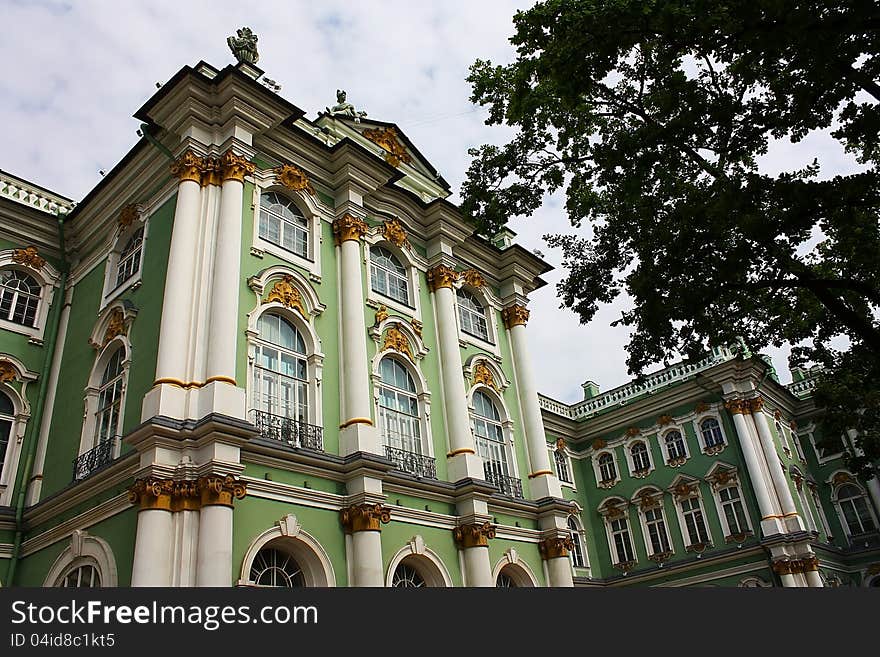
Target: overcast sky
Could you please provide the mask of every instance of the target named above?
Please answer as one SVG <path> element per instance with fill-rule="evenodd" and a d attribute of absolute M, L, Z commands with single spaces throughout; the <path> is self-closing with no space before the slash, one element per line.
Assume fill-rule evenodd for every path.
<path fill-rule="evenodd" d="M 225 38 L 246 24 L 259 36 L 260 67 L 282 86 L 280 94 L 315 118 L 318 111 L 335 103 L 335 89 L 347 89 L 349 101 L 376 119 L 397 123 L 452 186 L 455 202 L 469 162 L 467 148 L 504 139 L 506 131 L 484 126 L 486 111 L 469 103 L 468 67 L 477 57 L 499 63 L 511 61 L 512 15 L 530 6 L 534 2 L 509 0 L 412 2 L 332 0 L 243 3 L 239 0 L 122 2 L 91 0 L 0 0 L 4 29 L 0 50 L 5 66 L 0 83 L 0 163 L 2 169 L 78 201 L 100 180 L 99 169 L 110 170 L 137 140 L 134 113 L 156 90 L 155 82 L 164 82 L 183 66 L 203 60 L 218 68 L 234 62 Z M 564 273 L 558 269 L 545 277 L 549 284 L 532 295 L 529 339 L 540 392 L 568 402 L 582 399 L 581 382 L 591 379 L 604 390 L 626 383 L 626 331 L 608 325 L 621 314 L 622 304 L 603 308 L 589 326 L 581 326 L 571 311 L 559 309 L 554 287 Z M 768 170 L 793 170 L 812 160 L 818 149 L 833 170 L 845 170 L 850 162 L 833 140 L 819 135 L 798 145 L 782 144 L 764 160 Z M 541 250 L 550 263 L 558 267 L 561 255 L 545 246 L 540 235 L 570 230 L 559 200 L 550 198 L 543 209 L 530 219 L 511 222 L 522 246 Z M 784 351 L 769 350 L 783 380 L 789 380 Z"/>

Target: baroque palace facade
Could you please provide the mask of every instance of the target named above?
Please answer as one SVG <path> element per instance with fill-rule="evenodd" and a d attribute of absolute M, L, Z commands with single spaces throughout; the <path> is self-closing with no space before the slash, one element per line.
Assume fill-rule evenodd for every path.
<path fill-rule="evenodd" d="M 5 586 L 686 586 L 876 586 L 880 580 L 879 491 L 878 480 L 860 481 L 844 468 L 843 451 L 818 448 L 822 424 L 810 400 L 811 373 L 797 371 L 793 385 L 781 385 L 767 362 L 744 351 L 716 350 L 703 361 L 678 365 L 603 394 L 587 382 L 584 401 L 569 406 L 537 394 L 526 344 L 528 298 L 550 266 L 503 235 L 481 238 L 448 200 L 449 186 L 395 125 L 365 118 L 338 92 L 338 104 L 312 120 L 261 82 L 255 51 L 230 43 L 240 62 L 219 70 L 203 62 L 181 70 L 136 113 L 144 136 L 79 204 L 0 171 L 0 579 Z"/>

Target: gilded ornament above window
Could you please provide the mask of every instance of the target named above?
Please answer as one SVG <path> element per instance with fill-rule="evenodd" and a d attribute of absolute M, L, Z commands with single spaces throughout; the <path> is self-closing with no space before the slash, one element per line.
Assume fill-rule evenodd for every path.
<path fill-rule="evenodd" d="M 385 221 L 381 229 L 383 236 L 390 242 L 400 248 L 409 245 L 407 234 L 403 225 L 396 217 Z"/>
<path fill-rule="evenodd" d="M 120 211 L 117 222 L 119 227 L 123 229 L 127 228 L 132 225 L 135 221 L 139 219 L 144 209 L 141 204 L 133 203 L 123 207 Z"/>
<path fill-rule="evenodd" d="M 399 142 L 397 134 L 395 129 L 390 127 L 379 129 L 367 129 L 362 132 L 363 136 L 376 144 L 386 151 L 385 156 L 385 161 L 396 168 L 402 162 L 411 163 L 412 159 L 403 145 Z"/>
<path fill-rule="evenodd" d="M 36 247 L 30 246 L 23 249 L 16 249 L 13 251 L 12 258 L 13 262 L 27 266 L 36 269 L 41 269 L 46 263 L 45 259 L 39 256 Z"/>
<path fill-rule="evenodd" d="M 406 354 L 412 361 L 413 357 L 408 340 L 404 334 L 395 326 L 391 326 L 386 332 L 382 350 L 391 349 Z"/>
<path fill-rule="evenodd" d="M 0 383 L 3 383 L 11 381 L 15 379 L 17 375 L 16 369 L 15 368 L 10 361 L 0 361 Z"/>
<path fill-rule="evenodd" d="M 486 285 L 486 281 L 480 272 L 474 268 L 470 268 L 461 272 L 460 277 L 464 282 L 467 285 L 473 288 L 480 288 Z"/>
<path fill-rule="evenodd" d="M 483 361 L 478 361 L 474 367 L 473 380 L 474 385 L 478 385 L 482 384 L 497 390 L 498 389 L 492 373 Z"/>
<path fill-rule="evenodd" d="M 102 344 L 100 345 L 101 349 L 117 336 L 124 335 L 126 331 L 125 315 L 122 309 L 116 308 L 111 312 L 108 324 L 103 337 Z"/>
<path fill-rule="evenodd" d="M 316 191 L 304 171 L 293 165 L 285 164 L 273 169 L 278 182 L 286 188 L 295 191 L 305 191 L 312 195 L 316 195 Z"/>
<path fill-rule="evenodd" d="M 374 326 L 378 326 L 389 317 L 389 314 L 386 305 L 380 305 L 376 312 L 374 316 Z"/>
<path fill-rule="evenodd" d="M 303 303 L 301 293 L 293 284 L 293 277 L 289 275 L 285 275 L 280 280 L 276 281 L 264 302 L 264 303 L 277 302 L 288 308 L 295 309 L 304 317 L 308 316 Z"/>
<path fill-rule="evenodd" d="M 671 424 L 673 420 L 672 416 L 668 414 L 663 414 L 658 419 L 658 424 L 661 426 L 665 426 Z"/>

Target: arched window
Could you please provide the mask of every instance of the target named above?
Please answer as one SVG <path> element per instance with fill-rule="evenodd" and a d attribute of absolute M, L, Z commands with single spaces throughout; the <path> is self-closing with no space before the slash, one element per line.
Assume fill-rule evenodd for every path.
<path fill-rule="evenodd" d="M 396 567 L 393 577 L 392 587 L 399 588 L 418 588 L 427 587 L 425 580 L 415 567 L 409 565 L 405 560 Z"/>
<path fill-rule="evenodd" d="M 701 433 L 705 447 L 710 448 L 722 445 L 724 441 L 722 432 L 718 420 L 710 417 L 702 421 L 700 425 Z"/>
<path fill-rule="evenodd" d="M 391 450 L 390 457 L 396 456 L 392 450 L 401 450 L 415 454 L 422 454 L 422 445 L 420 431 L 420 414 L 416 386 L 410 374 L 402 364 L 392 357 L 384 357 L 380 363 L 379 412 L 382 435 L 386 451 Z"/>
<path fill-rule="evenodd" d="M 125 350 L 120 346 L 112 354 L 104 369 L 98 394 L 98 401 L 95 426 L 96 430 L 95 444 L 99 446 L 113 441 L 120 433 L 119 419 L 121 415 L 123 396 L 123 361 Z"/>
<path fill-rule="evenodd" d="M 569 552 L 573 567 L 585 568 L 586 564 L 580 530 L 575 520 L 569 516 L 567 523 L 569 529 L 571 533 L 572 543 L 572 548 Z"/>
<path fill-rule="evenodd" d="M 96 567 L 90 564 L 85 564 L 74 568 L 62 577 L 57 586 L 67 588 L 96 588 L 102 586 L 99 573 Z"/>
<path fill-rule="evenodd" d="M 255 342 L 254 381 L 254 407 L 258 412 L 303 423 L 308 423 L 308 393 L 306 348 L 302 336 L 292 324 L 278 314 L 264 313 L 259 319 L 257 325 L 259 337 Z"/>
<path fill-rule="evenodd" d="M 853 484 L 846 484 L 839 487 L 837 491 L 837 501 L 849 532 L 851 536 L 872 532 L 877 528 L 865 493 L 857 486 Z"/>
<path fill-rule="evenodd" d="M 790 458 L 792 454 L 790 449 L 788 437 L 781 423 L 777 418 L 774 423 L 779 442 L 785 454 Z"/>
<path fill-rule="evenodd" d="M 502 571 L 498 573 L 496 580 L 496 587 L 501 588 L 516 588 L 517 584 L 513 577 L 502 569 Z"/>
<path fill-rule="evenodd" d="M 252 563 L 249 579 L 257 586 L 274 587 L 305 587 L 304 572 L 294 557 L 288 552 L 267 546 L 258 552 Z"/>
<path fill-rule="evenodd" d="M 640 441 L 633 444 L 630 448 L 630 453 L 632 458 L 633 472 L 644 472 L 650 469 L 650 462 L 647 447 L 645 443 Z"/>
<path fill-rule="evenodd" d="M 668 432 L 664 437 L 667 453 L 668 461 L 678 461 L 686 458 L 685 442 L 681 432 L 677 430 L 673 430 Z"/>
<path fill-rule="evenodd" d="M 495 404 L 489 396 L 478 390 L 473 393 L 473 409 L 472 421 L 476 447 L 478 455 L 483 459 L 486 480 L 498 486 L 502 493 L 515 497 L 522 497 L 521 483 L 512 477 L 508 461 L 507 451 L 500 414 Z"/>
<path fill-rule="evenodd" d="M 466 290 L 460 289 L 457 292 L 457 302 L 459 313 L 459 319 L 460 327 L 463 332 L 486 341 L 489 341 L 488 327 L 486 316 L 486 312 L 483 306 L 475 296 Z"/>
<path fill-rule="evenodd" d="M 305 258 L 309 257 L 308 249 L 309 235 L 308 222 L 293 202 L 273 192 L 268 192 L 261 195 L 260 202 L 259 237 Z"/>
<path fill-rule="evenodd" d="M 35 327 L 41 291 L 41 286 L 34 277 L 22 271 L 15 269 L 0 270 L 0 319 L 24 326 Z"/>
<path fill-rule="evenodd" d="M 0 391 L 0 473 L 3 473 L 3 468 L 6 458 L 8 446 L 11 440 L 11 435 L 14 422 L 14 407 L 11 399 L 5 394 Z"/>
<path fill-rule="evenodd" d="M 372 246 L 370 250 L 370 274 L 372 290 L 406 305 L 410 305 L 409 296 L 409 288 L 406 269 L 390 251 L 382 247 Z"/>
<path fill-rule="evenodd" d="M 617 477 L 614 461 L 612 454 L 605 452 L 598 457 L 598 461 L 601 479 L 601 482 L 613 482 Z"/>
<path fill-rule="evenodd" d="M 139 271 L 141 262 L 141 255 L 145 228 L 141 227 L 129 238 L 120 254 L 117 266 L 116 287 L 120 286 Z"/>

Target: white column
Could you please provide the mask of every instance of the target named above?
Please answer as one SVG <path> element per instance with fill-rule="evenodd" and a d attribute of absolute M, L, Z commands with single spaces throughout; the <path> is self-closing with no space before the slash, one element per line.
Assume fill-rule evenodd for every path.
<path fill-rule="evenodd" d="M 139 506 L 132 570 L 131 587 L 168 587 L 172 585 L 172 562 L 173 528 L 171 506 L 172 480 L 138 479 L 129 490 L 129 499 Z"/>
<path fill-rule="evenodd" d="M 824 583 L 818 571 L 816 570 L 805 570 L 804 574 L 806 578 L 809 587 L 824 588 Z"/>
<path fill-rule="evenodd" d="M 573 576 L 571 563 L 568 556 L 563 556 L 546 559 L 549 577 L 549 586 L 554 587 L 574 587 Z"/>
<path fill-rule="evenodd" d="M 504 309 L 503 317 L 510 336 L 513 364 L 523 417 L 523 425 L 532 471 L 529 475 L 532 497 L 537 500 L 546 497 L 562 498 L 562 493 L 560 484 L 550 465 L 544 428 L 526 340 L 525 325 L 530 313 L 524 306 L 513 305 Z"/>
<path fill-rule="evenodd" d="M 736 431 L 746 464 L 753 490 L 756 496 L 761 517 L 761 528 L 764 536 L 768 536 L 781 533 L 781 524 L 773 506 L 771 497 L 764 478 L 759 457 L 750 435 L 744 413 L 749 407 L 747 401 L 731 400 L 726 403 L 727 410 L 731 411 Z"/>
<path fill-rule="evenodd" d="M 462 552 L 465 573 L 465 582 L 467 587 L 495 587 L 496 583 L 493 577 L 488 547 L 488 540 L 495 537 L 495 528 L 488 522 L 477 522 L 456 527 L 453 534 L 457 546 Z"/>
<path fill-rule="evenodd" d="M 466 478 L 485 479 L 482 461 L 476 454 L 474 438 L 471 429 L 467 403 L 459 341 L 458 325 L 455 310 L 456 301 L 453 285 L 458 273 L 448 267 L 439 264 L 428 272 L 428 281 L 433 294 L 437 320 L 437 326 L 445 418 L 450 450 L 447 455 L 448 479 L 453 482 Z"/>
<path fill-rule="evenodd" d="M 233 501 L 245 497 L 245 486 L 231 476 L 214 476 L 201 477 L 198 482 L 201 506 L 199 521 L 196 563 L 196 587 L 230 587 L 232 582 Z"/>
<path fill-rule="evenodd" d="M 342 344 L 342 395 L 340 449 L 342 455 L 363 451 L 382 454 L 377 431 L 371 418 L 369 364 L 367 355 L 360 239 L 366 233 L 367 225 L 362 219 L 347 214 L 333 222 L 334 236 L 340 249 L 340 305 Z"/>
<path fill-rule="evenodd" d="M 381 523 L 387 523 L 390 519 L 390 512 L 380 504 L 357 504 L 341 509 L 340 519 L 346 533 L 351 534 L 351 580 L 349 585 L 353 587 L 384 587 L 384 566 L 381 542 Z"/>
<path fill-rule="evenodd" d="M 790 573 L 785 573 L 780 575 L 780 578 L 784 587 L 798 587 L 797 581 L 794 575 Z"/>
<path fill-rule="evenodd" d="M 760 397 L 750 401 L 752 413 L 752 417 L 757 428 L 758 434 L 774 487 L 782 508 L 784 523 L 787 529 L 791 531 L 803 531 L 805 527 L 797 511 L 790 488 L 788 480 L 783 472 L 766 417 L 763 411 L 763 401 Z"/>

